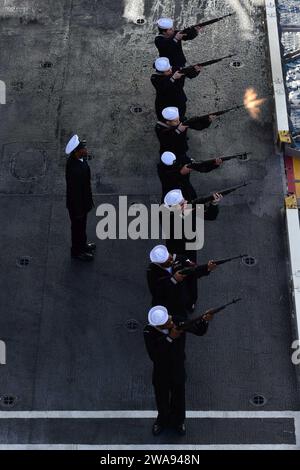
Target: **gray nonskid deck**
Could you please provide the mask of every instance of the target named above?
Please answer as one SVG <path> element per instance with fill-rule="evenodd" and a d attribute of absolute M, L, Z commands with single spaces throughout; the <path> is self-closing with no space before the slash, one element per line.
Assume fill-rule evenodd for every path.
<path fill-rule="evenodd" d="M 69 258 L 69 219 L 65 208 L 64 145 L 74 131 L 87 139 L 95 158 L 90 161 L 96 205 L 105 202 L 118 204 L 117 194 L 131 194 L 129 202 L 141 202 L 147 205 L 161 197 L 156 170 L 158 148 L 154 131 L 153 93 L 149 78 L 154 57 L 152 22 L 161 13 L 157 1 L 145 2 L 146 25 L 141 27 L 123 19 L 123 2 L 52 1 L 35 0 L 27 12 L 12 0 L 1 10 L 0 78 L 7 83 L 7 105 L 1 105 L 0 208 L 1 219 L 0 338 L 7 344 L 7 364 L 0 367 L 0 396 L 8 395 L 17 398 L 13 409 L 1 407 L 2 412 L 62 410 L 83 412 L 113 410 L 154 410 L 154 397 L 151 382 L 151 366 L 143 342 L 142 331 L 150 301 L 145 275 L 149 251 L 157 240 L 114 240 L 99 242 L 94 264 L 83 265 Z M 280 161 L 273 148 L 272 107 L 269 99 L 258 122 L 252 121 L 245 112 L 235 112 L 225 116 L 208 131 L 190 134 L 191 155 L 198 159 L 250 149 L 253 153 L 250 162 L 229 162 L 221 169 L 209 175 L 193 175 L 193 183 L 200 194 L 250 179 L 253 184 L 223 201 L 218 220 L 205 225 L 205 247 L 199 254 L 200 261 L 248 252 L 258 263 L 250 269 L 238 262 L 221 267 L 199 285 L 198 313 L 240 294 L 244 302 L 215 318 L 204 338 L 187 337 L 187 409 L 191 411 L 223 410 L 252 412 L 258 410 L 249 402 L 257 393 L 265 397 L 266 405 L 258 411 L 299 411 L 299 398 L 294 367 L 291 361 L 291 321 L 284 235 L 282 177 Z M 251 8 L 246 1 L 246 10 L 235 19 L 208 29 L 200 38 L 184 46 L 190 62 L 225 55 L 234 50 L 245 66 L 238 70 L 224 65 L 209 67 L 196 80 L 186 84 L 190 113 L 200 110 L 206 112 L 242 102 L 246 87 L 253 86 L 260 96 L 269 96 L 269 65 L 265 53 L 261 9 Z M 1 422 L 0 445 L 56 444 L 85 445 L 152 445 L 151 418 L 104 421 L 98 418 L 38 420 L 11 418 Z M 183 442 L 172 434 L 160 438 L 162 444 L 187 445 L 295 445 L 295 415 L 257 419 L 215 418 L 201 417 L 187 420 L 188 432 Z M 179 24 L 195 22 L 199 2 L 189 0 L 183 9 L 182 2 L 166 2 L 164 14 L 173 14 L 174 3 Z M 225 12 L 223 1 L 215 12 L 211 2 L 202 1 L 199 9 L 207 18 Z M 89 221 L 89 235 L 94 241 L 97 219 L 93 211 Z M 15 263 L 24 255 L 30 258 L 29 266 L 20 268 Z M 135 332 L 126 329 L 127 320 L 137 320 Z M 143 113 L 135 114 L 128 111 L 132 105 L 140 105 Z M 38 165 L 41 154 L 46 160 L 45 168 Z M 24 181 L 30 174 L 37 177 Z"/>

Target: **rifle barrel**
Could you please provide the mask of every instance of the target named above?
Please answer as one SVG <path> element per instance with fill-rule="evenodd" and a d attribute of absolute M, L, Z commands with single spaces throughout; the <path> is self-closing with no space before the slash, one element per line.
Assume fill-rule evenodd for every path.
<path fill-rule="evenodd" d="M 238 158 L 242 156 L 246 156 L 251 154 L 253 152 L 242 152 L 244 153 L 240 153 L 232 155 L 221 157 L 220 157 L 223 161 L 227 161 L 233 159 Z"/>
<path fill-rule="evenodd" d="M 213 260 L 213 263 L 217 265 L 218 266 L 234 260 L 244 258 L 242 257 L 249 256 L 246 254 L 243 254 L 233 257 L 226 258 L 218 260 Z M 190 267 L 185 267 L 176 271 L 179 272 L 180 274 L 187 275 L 194 274 L 196 271 L 197 265 L 196 267 L 192 266 Z"/>
<path fill-rule="evenodd" d="M 244 182 L 243 184 L 237 185 L 230 188 L 224 190 L 220 192 L 220 194 L 225 195 L 229 194 L 234 191 L 248 185 L 250 183 Z"/>
<path fill-rule="evenodd" d="M 180 69 L 179 72 L 183 74 L 189 78 L 195 78 L 198 74 L 200 72 L 196 72 L 195 68 L 193 67 L 198 66 L 204 67 L 209 66 L 224 60 L 225 59 L 230 58 L 234 56 L 234 54 L 231 54 L 220 58 L 210 60 L 192 65 L 187 66 Z"/>
<path fill-rule="evenodd" d="M 248 185 L 249 183 L 247 182 L 242 183 L 244 184 L 237 185 L 224 190 L 214 192 L 209 195 L 197 198 L 191 201 L 189 201 L 189 204 L 204 204 L 213 200 L 214 198 L 213 194 L 217 193 L 222 195 L 226 195 L 238 189 Z"/>
<path fill-rule="evenodd" d="M 178 325 L 178 329 L 183 330 L 183 331 L 186 330 L 195 323 L 202 319 L 203 315 L 205 315 L 205 312 L 204 314 L 193 319 Z M 233 300 L 221 306 L 214 309 L 211 309 L 210 313 L 213 315 L 225 309 L 229 306 L 238 302 L 242 300 L 241 298 L 234 298 Z"/>
<path fill-rule="evenodd" d="M 241 254 L 243 255 L 239 255 L 234 257 L 226 258 L 214 261 L 215 264 L 218 265 L 224 264 L 228 262 L 230 262 L 234 260 L 243 258 L 244 257 L 248 255 L 246 254 Z"/>
<path fill-rule="evenodd" d="M 221 57 L 221 58 L 214 59 L 195 64 L 196 65 L 203 67 L 211 65 L 219 62 L 228 58 L 230 58 L 234 56 L 234 54 L 229 54 L 229 55 Z"/>
<path fill-rule="evenodd" d="M 212 115 L 216 116 L 220 116 L 234 110 L 238 110 L 239 109 L 244 108 L 244 105 L 239 105 L 234 107 L 223 110 L 212 112 L 209 113 L 201 116 L 195 116 L 184 121 L 184 122 L 181 123 L 184 125 L 190 126 L 188 125 L 193 124 L 196 122 L 199 121 L 206 119 L 210 116 Z"/>
<path fill-rule="evenodd" d="M 188 164 L 187 165 L 188 168 L 199 167 L 204 166 L 208 164 L 212 164 L 217 158 L 221 158 L 222 161 L 229 161 L 229 160 L 238 158 L 242 156 L 246 156 L 252 153 L 253 152 L 243 152 L 245 153 L 241 153 L 227 156 L 222 157 L 222 156 L 211 159 L 200 161 L 194 161 Z"/>
<path fill-rule="evenodd" d="M 244 108 L 244 105 L 239 105 L 237 106 L 223 110 L 211 113 L 209 113 L 217 116 L 219 116 L 225 114 L 231 111 L 239 109 Z"/>
<path fill-rule="evenodd" d="M 192 28 L 197 26 L 202 27 L 210 25 L 220 21 L 228 17 L 233 16 L 237 13 L 233 12 L 228 14 L 227 14 L 223 16 L 208 20 L 194 25 L 190 27 L 189 28 Z M 184 28 L 187 29 L 189 29 L 188 28 Z"/>
<path fill-rule="evenodd" d="M 215 309 L 214 310 L 213 308 L 211 313 L 214 314 L 219 312 L 223 310 L 229 306 L 238 302 L 242 300 L 241 298 L 234 298 L 233 300 L 223 305 L 222 306 Z"/>

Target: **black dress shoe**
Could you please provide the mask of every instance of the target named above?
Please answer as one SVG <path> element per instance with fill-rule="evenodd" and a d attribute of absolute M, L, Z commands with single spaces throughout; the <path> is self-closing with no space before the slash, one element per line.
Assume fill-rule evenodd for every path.
<path fill-rule="evenodd" d="M 74 258 L 83 261 L 92 261 L 94 258 L 92 254 L 87 252 L 82 252 L 82 253 L 75 255 L 76 254 L 72 254 L 72 258 Z"/>
<path fill-rule="evenodd" d="M 156 422 L 156 423 L 153 424 L 152 429 L 152 433 L 154 436 L 158 436 L 163 430 L 164 429 L 163 426 Z"/>
<path fill-rule="evenodd" d="M 86 245 L 86 251 L 89 253 L 94 253 L 92 252 L 96 251 L 96 244 L 91 242 L 88 242 Z"/>
<path fill-rule="evenodd" d="M 180 436 L 184 436 L 186 433 L 186 427 L 184 423 L 181 424 L 176 426 L 175 425 L 175 429 Z"/>

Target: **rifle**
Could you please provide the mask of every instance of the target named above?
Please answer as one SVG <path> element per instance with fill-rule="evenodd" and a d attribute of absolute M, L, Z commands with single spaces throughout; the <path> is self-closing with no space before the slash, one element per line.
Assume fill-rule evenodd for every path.
<path fill-rule="evenodd" d="M 186 77 L 190 78 L 194 78 L 200 73 L 195 70 L 195 65 L 203 67 L 209 66 L 224 60 L 224 59 L 233 57 L 234 55 L 235 54 L 231 54 L 220 58 L 211 60 L 181 68 L 179 72 L 185 75 Z"/>
<path fill-rule="evenodd" d="M 222 20 L 227 17 L 233 16 L 237 13 L 233 12 L 232 13 L 226 14 L 226 15 L 202 22 L 196 24 L 191 26 L 187 27 L 180 31 L 181 34 L 189 34 L 190 31 L 196 27 L 204 27 L 218 22 Z"/>
<path fill-rule="evenodd" d="M 234 257 L 226 258 L 218 260 L 213 260 L 213 263 L 217 265 L 217 266 L 230 262 L 234 260 L 243 258 L 243 257 L 247 256 L 247 254 L 243 254 Z M 199 266 L 189 266 L 191 267 L 186 267 L 182 269 L 177 270 L 177 272 L 183 275 L 191 275 L 196 273 L 197 271 L 197 267 Z"/>
<path fill-rule="evenodd" d="M 178 329 L 184 331 L 188 330 L 189 328 L 201 320 L 204 314 L 202 315 L 197 317 L 191 320 L 183 322 L 180 322 L 177 326 Z M 207 313 L 214 315 L 219 312 L 223 310 L 229 306 L 238 302 L 242 300 L 241 298 L 234 298 L 232 301 L 225 304 L 217 308 L 209 310 Z"/>
<path fill-rule="evenodd" d="M 189 126 L 189 128 L 196 130 L 202 130 L 203 128 L 203 121 L 207 121 L 210 115 L 219 116 L 220 116 L 234 110 L 244 108 L 244 105 L 240 105 L 234 107 L 219 111 L 207 114 L 203 116 L 195 116 L 183 122 L 182 124 L 185 125 Z"/>
<path fill-rule="evenodd" d="M 203 161 L 194 161 L 190 163 L 187 164 L 187 167 L 192 169 L 196 171 L 201 171 L 202 168 L 214 163 L 216 159 L 214 158 L 215 159 L 211 159 Z M 218 157 L 221 158 L 222 162 L 227 161 L 234 159 L 240 158 L 241 157 L 245 157 L 245 158 L 253 152 L 244 152 L 242 153 L 236 154 L 223 157 Z"/>
<path fill-rule="evenodd" d="M 193 205 L 198 204 L 204 204 L 210 202 L 212 202 L 214 199 L 214 194 L 216 193 L 212 193 L 212 194 L 205 196 L 200 197 L 195 199 L 191 201 L 189 201 L 189 204 Z M 248 185 L 251 183 L 245 182 L 242 184 L 237 185 L 226 189 L 225 190 L 217 191 L 217 193 L 222 195 L 224 196 L 229 194 L 237 190 L 238 189 Z"/>

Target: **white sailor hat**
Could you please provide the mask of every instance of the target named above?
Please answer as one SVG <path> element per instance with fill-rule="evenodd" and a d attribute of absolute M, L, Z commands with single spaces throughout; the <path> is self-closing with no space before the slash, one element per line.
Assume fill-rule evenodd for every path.
<path fill-rule="evenodd" d="M 179 204 L 183 202 L 184 200 L 183 194 L 182 193 L 180 189 L 175 189 L 168 192 L 165 197 L 164 200 L 165 205 L 170 206 L 174 206 Z"/>
<path fill-rule="evenodd" d="M 168 310 L 163 306 L 158 305 L 151 308 L 148 314 L 148 320 L 150 325 L 155 326 L 161 326 L 168 322 L 168 318 L 169 320 Z"/>
<path fill-rule="evenodd" d="M 179 111 L 177 107 L 165 107 L 162 112 L 162 116 L 167 120 L 174 120 L 178 118 L 179 118 Z"/>
<path fill-rule="evenodd" d="M 164 57 L 161 57 L 155 60 L 155 69 L 160 72 L 164 72 L 170 70 L 171 66 L 168 58 Z"/>
<path fill-rule="evenodd" d="M 168 260 L 169 256 L 169 253 L 167 248 L 163 245 L 157 245 L 151 250 L 150 254 L 150 258 L 151 262 L 160 264 L 164 263 Z"/>
<path fill-rule="evenodd" d="M 161 160 L 165 165 L 169 166 L 173 165 L 176 160 L 176 157 L 174 153 L 167 151 L 161 155 Z"/>
<path fill-rule="evenodd" d="M 173 24 L 174 24 L 172 19 L 170 18 L 160 18 L 157 22 L 158 27 L 162 29 L 168 29 L 173 28 Z"/>
<path fill-rule="evenodd" d="M 80 143 L 80 141 L 78 135 L 74 135 L 69 141 L 66 147 L 65 152 L 68 155 L 74 150 L 77 148 Z"/>

